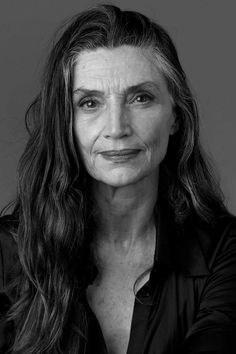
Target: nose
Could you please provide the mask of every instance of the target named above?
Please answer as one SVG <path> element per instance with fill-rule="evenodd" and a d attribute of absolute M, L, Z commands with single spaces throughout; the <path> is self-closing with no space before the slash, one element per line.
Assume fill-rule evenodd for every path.
<path fill-rule="evenodd" d="M 128 136 L 131 134 L 131 129 L 129 119 L 127 112 L 125 112 L 125 109 L 121 103 L 122 102 L 114 102 L 109 104 L 109 106 L 107 110 L 105 126 L 104 131 L 104 137 L 108 139 L 110 138 L 117 139 Z"/>

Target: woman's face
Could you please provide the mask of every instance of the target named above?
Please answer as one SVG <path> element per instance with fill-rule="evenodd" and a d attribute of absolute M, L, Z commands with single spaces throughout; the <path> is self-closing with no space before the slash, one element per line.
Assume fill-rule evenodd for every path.
<path fill-rule="evenodd" d="M 146 177 L 158 172 L 160 164 L 166 153 L 169 136 L 174 133 L 175 120 L 172 99 L 168 91 L 166 81 L 151 57 L 149 50 L 130 46 L 123 46 L 113 49 L 100 48 L 92 51 L 84 51 L 79 54 L 74 71 L 73 97 L 74 107 L 74 131 L 81 157 L 87 171 L 93 179 L 115 187 L 120 187 L 135 183 Z"/>

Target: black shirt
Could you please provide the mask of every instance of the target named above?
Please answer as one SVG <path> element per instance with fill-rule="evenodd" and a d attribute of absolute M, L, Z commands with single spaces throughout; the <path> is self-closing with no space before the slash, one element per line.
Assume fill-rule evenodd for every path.
<path fill-rule="evenodd" d="M 204 225 L 193 218 L 182 228 L 177 227 L 168 207 L 162 207 L 159 212 L 154 265 L 148 282 L 137 292 L 132 319 L 129 344 L 127 354 L 220 354 L 236 354 L 236 219 L 228 216 L 220 217 L 217 225 L 213 227 Z M 1 249 L 0 254 L 0 285 L 2 290 L 15 261 L 16 245 L 4 226 L 4 216 L 1 223 L 0 232 Z M 95 315 L 87 304 L 89 328 L 86 354 L 108 354 L 100 325 Z M 4 346 L 6 339 L 4 333 L 5 327 L 2 321 L 0 329 L 0 348 Z M 1 298 L 6 301 L 2 293 Z"/>

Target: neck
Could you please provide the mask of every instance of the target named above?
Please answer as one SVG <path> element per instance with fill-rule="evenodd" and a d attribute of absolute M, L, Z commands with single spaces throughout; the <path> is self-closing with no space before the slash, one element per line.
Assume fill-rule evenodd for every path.
<path fill-rule="evenodd" d="M 121 248 L 126 251 L 138 244 L 142 243 L 142 244 L 152 238 L 155 233 L 155 224 L 154 209 L 157 201 L 158 183 L 158 173 L 153 173 L 152 175 L 147 177 L 135 184 L 129 185 L 122 187 L 113 187 L 97 181 L 93 181 L 93 192 L 95 199 L 98 212 L 97 217 L 96 240 L 101 243 L 108 243 L 116 246 L 116 248 Z"/>

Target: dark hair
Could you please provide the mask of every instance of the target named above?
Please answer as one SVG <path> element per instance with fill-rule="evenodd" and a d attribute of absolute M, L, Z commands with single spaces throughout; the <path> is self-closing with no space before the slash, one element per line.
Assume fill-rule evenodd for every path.
<path fill-rule="evenodd" d="M 199 140 L 198 112 L 175 48 L 170 38 L 164 29 L 140 13 L 129 11 L 122 11 L 117 7 L 110 5 L 99 5 L 77 15 L 63 28 L 63 32 L 54 45 L 48 60 L 44 75 L 40 94 L 28 110 L 26 120 L 29 138 L 26 148 L 20 160 L 19 171 L 18 196 L 14 212 L 19 220 L 17 235 L 18 252 L 22 270 L 18 280 L 18 299 L 11 309 L 9 318 L 16 322 L 16 332 L 13 350 L 17 352 L 32 353 L 61 353 L 65 352 L 76 353 L 83 348 L 87 335 L 85 295 L 85 288 L 95 275 L 95 269 L 89 251 L 89 244 L 93 231 L 93 219 L 90 212 L 89 179 L 80 159 L 73 134 L 73 115 L 72 92 L 73 68 L 78 54 L 85 49 L 92 50 L 102 47 L 112 48 L 124 45 L 149 48 L 165 78 L 174 101 L 174 107 L 179 127 L 177 133 L 170 138 L 167 154 L 161 167 L 160 192 L 167 190 L 168 202 L 173 208 L 177 223 L 182 223 L 190 214 L 195 213 L 203 222 L 213 222 L 219 213 L 226 212 L 219 189 L 210 172 L 200 147 Z M 79 309 L 79 317 L 74 326 L 72 317 L 74 305 Z M 168 177 L 168 183 L 163 183 Z"/>

